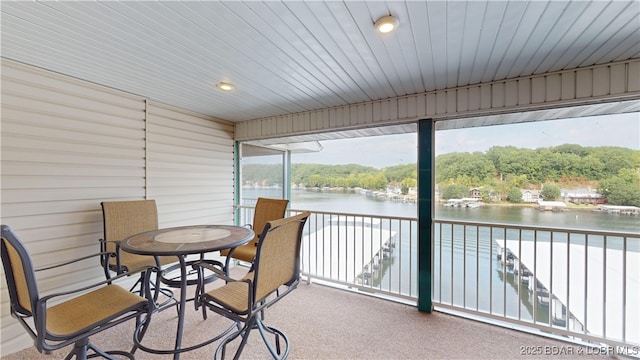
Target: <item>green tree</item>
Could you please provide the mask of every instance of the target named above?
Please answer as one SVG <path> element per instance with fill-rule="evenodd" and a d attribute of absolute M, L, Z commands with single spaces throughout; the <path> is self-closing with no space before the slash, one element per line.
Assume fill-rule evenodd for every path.
<path fill-rule="evenodd" d="M 516 187 L 512 187 L 509 192 L 507 199 L 510 202 L 514 203 L 518 203 L 522 202 L 523 198 L 522 197 L 522 193 L 520 189 Z"/>
<path fill-rule="evenodd" d="M 415 178 L 406 178 L 401 181 L 401 193 L 405 195 L 408 193 L 409 189 L 418 187 L 417 186 L 417 179 Z"/>
<path fill-rule="evenodd" d="M 541 194 L 544 200 L 547 201 L 551 201 L 555 200 L 559 198 L 561 194 L 560 188 L 552 184 L 545 184 L 542 189 Z"/>
<path fill-rule="evenodd" d="M 448 185 L 442 187 L 440 191 L 440 195 L 442 199 L 455 199 L 464 198 L 469 196 L 469 188 L 466 186 L 458 184 L 454 184 Z"/>
<path fill-rule="evenodd" d="M 480 152 L 471 153 L 452 153 L 440 155 L 436 158 L 435 164 L 436 172 L 436 182 L 441 183 L 448 181 L 453 181 L 458 182 L 457 179 L 461 179 L 469 186 L 479 186 L 482 180 L 494 177 L 496 173 L 494 165 L 486 155 Z"/>
<path fill-rule="evenodd" d="M 371 173 L 367 174 L 362 174 L 360 180 L 360 187 L 367 189 L 376 190 L 385 190 L 388 183 L 386 178 L 382 172 L 372 174 Z"/>
<path fill-rule="evenodd" d="M 613 205 L 634 206 L 640 206 L 640 174 L 630 169 L 621 169 L 617 175 L 601 181 L 598 188 L 598 192 L 606 197 L 608 203 Z"/>
<path fill-rule="evenodd" d="M 397 165 L 389 167 L 382 169 L 383 173 L 390 183 L 395 181 L 399 183 L 407 178 L 417 179 L 417 164 L 406 164 L 404 165 Z"/>

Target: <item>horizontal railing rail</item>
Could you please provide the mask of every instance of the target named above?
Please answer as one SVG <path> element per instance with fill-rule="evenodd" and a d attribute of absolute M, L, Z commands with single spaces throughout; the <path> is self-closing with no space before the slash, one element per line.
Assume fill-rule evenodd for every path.
<path fill-rule="evenodd" d="M 573 340 L 607 345 L 609 350 L 629 355 L 640 355 L 640 306 L 640 234 L 620 232 L 437 219 L 433 222 L 432 261 L 432 300 L 436 309 L 461 313 L 489 322 L 516 325 L 543 335 L 561 336 Z M 415 305 L 418 295 L 418 218 L 312 211 L 304 231 L 301 268 L 303 278 Z M 240 205 L 240 223 L 250 223 L 253 216 L 253 207 Z M 288 210 L 288 215 L 297 214 L 300 210 Z"/>

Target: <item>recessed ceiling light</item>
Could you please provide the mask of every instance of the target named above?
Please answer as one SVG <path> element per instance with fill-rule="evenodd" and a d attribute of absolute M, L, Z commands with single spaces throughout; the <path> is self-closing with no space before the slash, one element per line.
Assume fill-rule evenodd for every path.
<path fill-rule="evenodd" d="M 216 87 L 223 91 L 231 91 L 235 89 L 235 86 L 229 83 L 221 82 L 217 84 L 216 83 Z"/>
<path fill-rule="evenodd" d="M 391 15 L 387 15 L 382 17 L 375 22 L 375 26 L 378 32 L 383 33 L 388 33 L 393 31 L 397 28 L 399 24 L 398 19 Z"/>

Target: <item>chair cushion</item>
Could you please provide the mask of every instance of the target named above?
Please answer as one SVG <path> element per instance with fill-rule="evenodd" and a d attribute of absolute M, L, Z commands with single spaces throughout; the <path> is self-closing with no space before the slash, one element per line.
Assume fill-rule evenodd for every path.
<path fill-rule="evenodd" d="M 146 299 L 135 294 L 117 285 L 109 285 L 51 307 L 47 311 L 46 327 L 48 332 L 55 336 L 67 336 L 74 333 L 85 331 L 110 320 L 117 317 L 116 315 L 128 309 L 135 310 L 147 303 Z"/>
<path fill-rule="evenodd" d="M 204 294 L 206 300 L 215 302 L 220 304 L 226 308 L 231 310 L 237 313 L 244 314 L 248 313 L 249 309 L 248 310 L 249 287 L 248 283 L 243 281 L 239 281 L 235 282 L 230 282 L 223 286 L 209 291 Z M 250 272 L 244 279 L 252 279 L 254 274 Z"/>
<path fill-rule="evenodd" d="M 156 266 L 156 262 L 154 256 L 147 256 L 128 253 L 124 251 L 120 251 L 120 257 L 121 265 L 128 271 L 136 269 L 140 267 L 147 266 Z M 178 262 L 178 258 L 174 256 L 158 256 L 161 267 L 165 265 Z M 116 258 L 110 258 L 110 264 L 114 267 L 116 264 Z"/>
<path fill-rule="evenodd" d="M 232 254 L 232 257 L 236 259 L 248 262 L 253 262 L 254 259 L 256 255 L 257 249 L 257 247 L 253 244 L 248 244 L 246 245 L 240 246 L 235 249 Z"/>

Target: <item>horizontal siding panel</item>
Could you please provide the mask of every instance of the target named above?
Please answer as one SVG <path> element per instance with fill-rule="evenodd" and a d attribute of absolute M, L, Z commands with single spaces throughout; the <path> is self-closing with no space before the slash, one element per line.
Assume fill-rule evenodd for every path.
<path fill-rule="evenodd" d="M 29 85 L 33 87 L 49 89 L 57 89 L 57 91 L 74 95 L 80 98 L 97 99 L 101 99 L 103 104 L 110 104 L 123 109 L 144 109 L 143 103 L 143 99 L 139 96 L 86 82 L 82 82 L 72 78 L 52 72 L 43 71 L 33 67 L 27 66 L 2 59 L 2 74 L 3 86 L 8 83 L 4 81 L 19 82 Z"/>
<path fill-rule="evenodd" d="M 86 199 L 94 199 L 99 202 L 99 201 L 108 199 L 112 197 L 131 198 L 144 198 L 144 187 L 136 186 L 129 184 L 126 186 L 119 187 L 113 186 L 76 189 L 58 189 L 54 192 L 49 189 L 15 189 L 7 190 L 2 192 L 2 204 L 9 203 L 47 201 L 70 201 Z M 9 218 L 14 215 L 6 212 L 3 207 L 2 212 L 3 219 Z"/>
<path fill-rule="evenodd" d="M 92 176 L 115 177 L 122 177 L 126 176 L 143 178 L 145 174 L 144 168 L 138 167 L 114 166 L 104 166 L 96 164 L 58 164 L 54 167 L 36 167 L 31 164 L 20 161 L 13 161 L 3 160 L 2 165 L 2 171 L 8 174 L 21 174 L 27 176 L 57 176 L 61 175 L 72 176 Z"/>
<path fill-rule="evenodd" d="M 141 139 L 137 141 L 133 141 L 126 147 L 117 147 L 100 144 L 92 144 L 77 138 L 71 138 L 72 133 L 56 132 L 55 137 L 47 137 L 45 129 L 39 129 L 36 134 L 27 132 L 34 127 L 29 126 L 11 125 L 7 125 L 7 129 L 2 130 L 6 132 L 3 141 L 7 148 L 23 149 L 51 153 L 74 153 L 81 154 L 86 157 L 115 157 L 140 158 L 144 156 L 144 141 Z M 19 135 L 25 134 L 25 130 L 28 135 Z"/>
<path fill-rule="evenodd" d="M 53 88 L 40 88 L 35 93 L 32 85 L 19 82 L 9 83 L 3 78 L 3 86 L 8 86 L 10 90 L 5 93 L 5 95 L 21 98 L 30 99 L 46 104 L 56 105 L 102 113 L 106 115 L 118 117 L 144 119 L 144 108 L 140 107 L 136 108 L 126 108 L 103 102 L 100 97 L 94 98 L 79 97 L 79 94 L 69 94 L 61 91 L 61 89 Z"/>
<path fill-rule="evenodd" d="M 3 106 L 2 110 L 3 130 L 5 125 L 18 124 L 25 126 L 33 126 L 38 128 L 30 130 L 33 132 L 41 129 L 46 130 L 50 137 L 59 136 L 66 136 L 71 132 L 77 139 L 79 132 L 83 134 L 81 138 L 85 141 L 99 144 L 102 143 L 125 145 L 129 144 L 132 139 L 142 139 L 144 136 L 144 121 L 137 122 L 129 120 L 111 124 L 105 123 L 91 123 L 84 120 L 71 119 L 57 116 L 46 115 L 34 113 L 31 110 L 27 111 Z M 55 131 L 62 131 L 56 135 Z"/>
<path fill-rule="evenodd" d="M 230 193 L 223 195 L 219 193 L 202 193 L 204 194 L 165 195 L 161 198 L 156 200 L 159 216 L 164 213 L 170 213 L 175 207 L 188 206 L 182 209 L 190 209 L 197 206 L 215 209 L 218 211 L 228 211 L 233 212 L 233 208 L 225 208 L 226 205 L 229 205 L 228 201 L 231 201 L 231 206 L 233 206 L 234 193 Z M 189 205 L 191 204 L 200 204 L 198 205 Z"/>
<path fill-rule="evenodd" d="M 169 135 L 154 133 L 149 133 L 148 136 L 149 143 L 154 144 L 164 144 L 169 152 L 178 151 L 175 149 L 169 149 L 170 146 L 177 148 L 182 148 L 182 152 L 196 151 L 200 150 L 206 152 L 206 151 L 225 152 L 229 153 L 232 149 L 229 144 L 229 142 L 217 137 L 210 137 L 210 141 L 203 141 L 200 139 L 176 138 Z M 165 145 L 167 144 L 172 144 L 172 145 Z"/>
<path fill-rule="evenodd" d="M 2 179 L 4 190 L 31 188 L 29 189 L 48 189 L 52 191 L 59 189 L 73 188 L 75 189 L 92 188 L 108 186 L 113 187 L 132 186 L 144 186 L 144 178 L 140 178 L 136 181 L 132 176 L 131 178 L 111 177 L 107 178 L 101 177 L 85 177 L 81 178 L 74 176 L 35 176 L 13 175 L 4 175 Z"/>
<path fill-rule="evenodd" d="M 197 158 L 202 157 L 213 157 L 232 158 L 233 154 L 233 143 L 213 142 L 189 141 L 186 139 L 170 139 L 166 137 L 149 134 L 148 150 L 153 150 L 154 152 L 181 155 L 191 155 Z M 174 140 L 172 141 L 161 141 L 163 140 Z"/>
<path fill-rule="evenodd" d="M 151 101 L 147 101 L 147 112 L 149 116 L 149 120 L 153 119 L 155 123 L 163 119 L 167 119 L 168 124 L 171 120 L 186 123 L 198 124 L 209 128 L 228 131 L 228 129 L 233 129 L 234 123 L 206 115 L 199 114 L 185 110 L 179 109 L 163 104 Z M 158 116 L 154 120 L 153 116 Z"/>
<path fill-rule="evenodd" d="M 232 211 L 228 211 L 233 207 L 233 197 L 230 193 L 228 199 L 219 198 L 199 199 L 195 198 L 185 201 L 186 197 L 179 198 L 180 202 L 176 202 L 169 204 L 158 204 L 158 209 L 159 215 L 175 214 L 201 210 L 206 211 L 210 211 L 213 213 L 218 213 L 222 214 L 227 213 L 232 214 Z"/>
<path fill-rule="evenodd" d="M 206 189 L 210 188 L 212 184 L 218 183 L 225 184 L 233 184 L 233 177 L 226 176 L 222 176 L 216 177 L 212 176 L 204 178 L 200 177 L 195 177 L 190 174 L 186 176 L 180 177 L 176 176 L 169 178 L 162 178 L 154 181 L 154 186 L 166 188 L 179 187 L 201 188 Z"/>
<path fill-rule="evenodd" d="M 211 183 L 211 181 L 234 181 L 234 173 L 212 174 L 212 170 L 210 170 L 206 172 L 189 172 L 188 174 L 189 178 L 184 180 L 184 176 L 179 176 L 174 173 L 155 171 L 149 173 L 149 177 L 153 177 L 162 178 L 162 180 L 157 180 L 157 185 L 165 186 L 170 183 L 180 181 L 197 182 L 204 185 L 207 185 Z"/>
<path fill-rule="evenodd" d="M 228 160 L 227 154 L 222 154 L 215 152 L 211 152 L 210 156 L 201 156 L 185 154 L 175 154 L 168 152 L 163 152 L 151 151 L 155 148 L 151 147 L 147 159 L 149 163 L 148 166 L 172 163 L 195 164 L 200 164 L 213 166 L 220 161 L 224 161 Z M 202 155 L 202 153 L 198 154 Z"/>
<path fill-rule="evenodd" d="M 147 176 L 152 177 L 159 177 L 172 175 L 175 176 L 182 176 L 186 173 L 200 175 L 198 174 L 203 174 L 215 176 L 221 172 L 228 172 L 229 166 L 233 166 L 233 160 L 227 161 L 218 161 L 206 164 L 202 163 L 195 163 L 187 164 L 175 162 L 167 162 L 155 161 L 152 167 L 147 170 Z"/>
<path fill-rule="evenodd" d="M 41 114 L 56 116 L 66 119 L 66 118 L 82 120 L 92 123 L 113 124 L 118 125 L 133 124 L 121 117 L 114 115 L 102 112 L 98 109 L 94 110 L 43 102 L 36 99 L 17 97 L 3 91 L 2 104 L 3 108 L 5 107 L 17 109 L 21 109 L 32 112 L 34 115 Z M 142 123 L 142 117 L 135 117 L 130 119 L 137 120 Z M 6 86 L 3 83 L 3 88 Z"/>
<path fill-rule="evenodd" d="M 164 196 L 184 196 L 200 194 L 211 194 L 223 198 L 229 194 L 229 192 L 222 189 L 233 185 L 232 182 L 225 183 L 225 182 L 212 182 L 206 186 L 200 187 L 176 186 L 158 186 L 154 184 L 149 185 L 148 196 L 151 199 L 160 199 Z"/>
<path fill-rule="evenodd" d="M 229 136 L 233 136 L 233 127 L 223 126 L 225 127 L 214 126 L 210 126 L 210 120 L 199 124 L 188 122 L 176 124 L 176 122 L 168 119 L 150 115 L 147 130 L 152 133 L 156 133 L 166 135 L 171 135 L 176 138 L 185 138 L 193 140 L 210 141 L 217 138 L 224 140 L 229 138 Z"/>
<path fill-rule="evenodd" d="M 98 240 L 102 232 L 99 214 L 92 216 L 92 222 L 77 223 L 62 215 L 56 216 L 35 216 L 26 218 L 38 223 L 41 227 L 22 230 L 27 227 L 31 227 L 33 223 L 30 224 L 16 218 L 10 225 L 14 232 L 24 241 L 29 243 L 28 249 L 34 259 L 42 266 L 65 262 L 61 258 L 72 260 L 91 254 L 97 253 L 99 248 Z M 58 256 L 50 256 L 54 252 Z M 94 259 L 98 264 L 100 259 Z"/>
<path fill-rule="evenodd" d="M 2 160 L 17 161 L 22 161 L 26 163 L 33 163 L 34 166 L 41 166 L 46 167 L 56 163 L 68 165 L 71 164 L 80 165 L 89 164 L 105 166 L 127 166 L 134 167 L 144 165 L 144 160 L 142 157 L 129 159 L 129 158 L 98 157 L 96 156 L 89 158 L 85 154 L 68 152 L 67 153 L 61 152 L 56 153 L 33 150 L 17 149 L 7 147 L 3 149 Z"/>
<path fill-rule="evenodd" d="M 99 202 L 94 199 L 82 199 L 80 200 L 69 201 L 49 202 L 42 201 L 40 202 L 30 202 L 8 203 L 3 204 L 3 209 L 12 214 L 13 218 L 16 218 L 24 216 L 39 215 L 54 213 L 66 213 L 77 212 L 78 210 L 87 211 L 100 212 L 100 217 L 101 213 Z"/>

